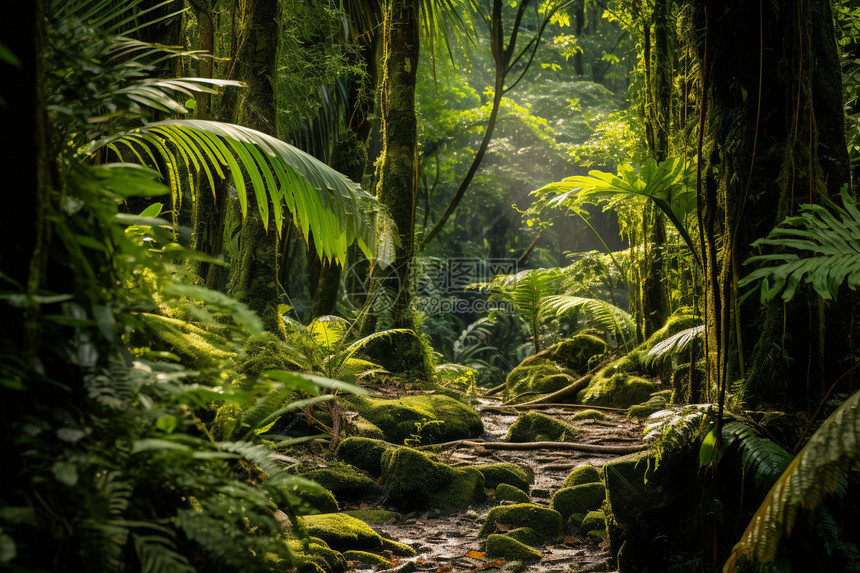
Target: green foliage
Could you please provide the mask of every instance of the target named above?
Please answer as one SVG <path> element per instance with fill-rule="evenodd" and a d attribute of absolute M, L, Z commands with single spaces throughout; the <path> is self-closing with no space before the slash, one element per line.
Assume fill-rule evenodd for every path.
<path fill-rule="evenodd" d="M 768 301 L 781 293 L 784 301 L 792 300 L 800 283 L 807 283 L 825 300 L 833 299 L 844 281 L 853 291 L 860 283 L 860 211 L 846 189 L 841 192 L 842 208 L 834 204 L 830 210 L 818 204 L 803 204 L 799 216 L 788 218 L 772 230 L 766 238 L 757 240 L 755 246 L 794 249 L 801 254 L 786 252 L 752 256 L 743 264 L 764 263 L 768 265 L 755 270 L 738 282 L 739 287 L 760 282 L 762 303 Z"/>
<path fill-rule="evenodd" d="M 790 464 L 772 487 L 732 552 L 724 567 L 724 571 L 734 571 L 741 560 L 752 559 L 764 563 L 772 562 L 775 558 L 782 538 L 790 534 L 801 511 L 811 511 L 820 505 L 827 494 L 836 490 L 844 473 L 856 465 L 860 456 L 860 392 L 856 392 L 828 417 Z M 774 471 L 776 465 L 750 460 L 756 463 L 765 471 Z M 769 457 L 760 455 L 759 459 L 767 462 Z"/>
<path fill-rule="evenodd" d="M 698 338 L 704 334 L 705 328 L 703 324 L 682 330 L 663 340 L 652 347 L 645 356 L 644 361 L 646 364 L 663 358 L 667 356 L 681 351 Z"/>

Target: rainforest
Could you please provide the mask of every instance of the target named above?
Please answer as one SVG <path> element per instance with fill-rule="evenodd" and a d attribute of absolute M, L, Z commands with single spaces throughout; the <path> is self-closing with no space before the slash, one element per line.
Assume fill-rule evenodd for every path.
<path fill-rule="evenodd" d="M 0 241 L 0 570 L 14 572 L 275 573 L 763 572 L 860 571 L 860 202 L 860 9 L 853 0 L 23 0 L 0 8 L 0 151 L 4 186 Z"/>

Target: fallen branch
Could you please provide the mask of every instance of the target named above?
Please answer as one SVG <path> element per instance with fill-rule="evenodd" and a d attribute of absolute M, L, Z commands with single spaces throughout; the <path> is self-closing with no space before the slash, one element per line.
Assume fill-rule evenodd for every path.
<path fill-rule="evenodd" d="M 488 442 L 469 440 L 460 440 L 443 444 L 439 444 L 435 446 L 456 446 L 479 447 L 489 450 L 505 450 L 526 451 L 546 449 L 557 450 L 568 450 L 594 453 L 623 454 L 635 453 L 646 449 L 646 445 L 628 446 L 612 446 L 566 442 L 551 442 L 547 441 L 519 443 L 509 442 Z"/>
<path fill-rule="evenodd" d="M 543 404 L 562 401 L 572 396 L 575 398 L 578 393 L 586 388 L 594 377 L 594 373 L 589 373 L 577 380 L 573 383 L 559 390 L 530 401 L 520 404 L 520 406 Z"/>
<path fill-rule="evenodd" d="M 588 405 L 576 404 L 542 403 L 544 404 L 522 404 L 503 406 L 493 406 L 482 408 L 480 412 L 486 412 L 505 413 L 519 409 L 550 409 L 554 408 L 567 409 L 591 409 L 610 412 L 621 413 L 626 413 L 628 409 Z"/>
<path fill-rule="evenodd" d="M 484 396 L 491 396 L 500 392 L 504 390 L 506 386 L 506 385 L 505 381 L 503 383 L 499 385 L 488 390 L 484 394 Z"/>

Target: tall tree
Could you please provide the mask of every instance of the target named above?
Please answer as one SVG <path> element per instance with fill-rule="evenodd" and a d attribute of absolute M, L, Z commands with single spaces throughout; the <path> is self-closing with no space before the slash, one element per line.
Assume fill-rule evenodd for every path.
<path fill-rule="evenodd" d="M 280 11 L 278 0 L 252 0 L 247 7 L 247 26 L 238 59 L 241 80 L 247 85 L 239 105 L 239 123 L 270 135 L 276 135 L 277 114 L 275 89 L 273 82 L 277 69 Z M 238 300 L 245 303 L 259 314 L 268 330 L 277 331 L 280 324 L 277 310 L 280 292 L 278 280 L 278 239 L 272 212 L 268 210 L 269 222 L 265 224 L 257 206 L 257 198 L 249 193 L 247 219 L 243 221 L 239 235 L 239 249 L 232 266 L 228 292 Z"/>
<path fill-rule="evenodd" d="M 840 66 L 829 1 L 738 2 L 731 0 L 710 0 L 704 3 L 690 2 L 689 40 L 703 74 L 699 142 L 699 214 L 707 303 L 707 341 L 711 397 L 723 395 L 727 382 L 742 379 L 745 398 L 792 403 L 801 409 L 820 397 L 823 383 L 834 380 L 851 354 L 851 313 L 834 305 L 827 307 L 816 296 L 798 297 L 790 304 L 769 303 L 762 309 L 740 304 L 737 288 L 742 262 L 757 251 L 751 242 L 766 235 L 776 224 L 797 211 L 800 203 L 827 203 L 850 179 L 844 128 Z"/>

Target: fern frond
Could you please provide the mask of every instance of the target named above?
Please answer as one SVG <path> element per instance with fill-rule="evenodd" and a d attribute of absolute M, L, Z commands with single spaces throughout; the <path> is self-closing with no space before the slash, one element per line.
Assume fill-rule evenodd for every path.
<path fill-rule="evenodd" d="M 845 401 L 820 427 L 773 486 L 733 550 L 723 569 L 727 573 L 735 571 L 740 561 L 745 558 L 767 563 L 775 559 L 781 538 L 790 534 L 794 524 L 801 510 L 810 511 L 817 507 L 827 494 L 836 490 L 844 473 L 860 461 L 860 392 L 856 392 Z"/>
<path fill-rule="evenodd" d="M 665 356 L 675 352 L 681 351 L 697 338 L 703 335 L 705 329 L 704 324 L 683 330 L 667 338 L 654 346 L 647 354 L 644 359 L 646 363 L 661 359 Z"/>
<path fill-rule="evenodd" d="M 772 246 L 781 249 L 792 248 L 801 254 L 785 252 L 750 257 L 744 265 L 758 262 L 768 264 L 755 270 L 738 282 L 740 286 L 761 282 L 761 302 L 769 301 L 781 292 L 783 301 L 791 301 L 800 283 L 808 283 L 825 300 L 833 299 L 844 281 L 853 291 L 860 283 L 860 212 L 851 196 L 843 189 L 841 194 L 842 206 L 833 205 L 832 212 L 820 205 L 810 204 L 801 205 L 801 215 L 788 218 L 772 230 L 768 236 L 755 242 L 754 246 Z"/>
<path fill-rule="evenodd" d="M 350 323 L 345 318 L 334 316 L 322 316 L 313 320 L 306 328 L 307 332 L 316 344 L 329 351 L 344 339 L 350 328 Z"/>
<path fill-rule="evenodd" d="M 635 322 L 630 314 L 622 309 L 602 300 L 568 295 L 555 295 L 544 298 L 543 307 L 546 312 L 554 312 L 557 317 L 576 310 L 584 310 L 590 320 L 591 324 L 613 335 L 623 345 L 632 344 L 635 340 Z"/>
<path fill-rule="evenodd" d="M 736 421 L 727 423 L 723 428 L 723 441 L 725 448 L 736 443 L 741 455 L 742 465 L 747 472 L 753 475 L 756 486 L 763 490 L 768 489 L 772 486 L 793 460 L 793 456 L 780 445 L 767 438 L 762 438 L 757 430 L 745 424 Z"/>

